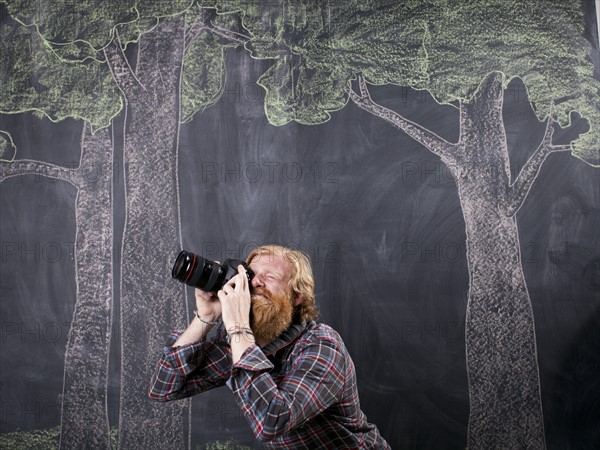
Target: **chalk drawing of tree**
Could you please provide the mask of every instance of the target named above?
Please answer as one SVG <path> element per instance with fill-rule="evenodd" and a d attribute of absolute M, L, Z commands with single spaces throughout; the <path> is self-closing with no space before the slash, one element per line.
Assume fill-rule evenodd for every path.
<path fill-rule="evenodd" d="M 76 206 L 77 226 L 75 248 L 76 303 L 73 319 L 74 327 L 70 335 L 65 357 L 64 381 L 63 430 L 66 442 L 93 443 L 92 447 L 104 447 L 108 442 L 108 422 L 106 410 L 106 392 L 108 369 L 108 355 L 113 293 L 112 258 L 113 238 L 112 225 L 112 171 L 113 145 L 107 128 L 92 133 L 92 128 L 107 125 L 121 107 L 118 94 L 109 73 L 104 73 L 99 63 L 91 61 L 84 66 L 75 64 L 65 65 L 45 46 L 41 37 L 15 22 L 6 20 L 2 22 L 0 66 L 5 89 L 0 99 L 0 111 L 5 112 L 42 111 L 52 120 L 58 121 L 67 117 L 90 117 L 89 121 L 82 129 L 80 162 L 76 167 L 66 167 L 40 161 L 15 159 L 17 150 L 7 132 L 2 159 L 6 162 L 0 165 L 0 181 L 28 174 L 53 178 L 72 184 L 77 190 Z M 75 438 L 86 433 L 88 437 L 82 440 Z M 99 98 L 94 92 L 99 90 L 104 92 Z"/>
<path fill-rule="evenodd" d="M 361 108 L 395 126 L 436 155 L 447 166 L 457 186 L 466 228 L 469 287 L 466 321 L 466 340 L 470 411 L 467 441 L 469 448 L 545 448 L 545 441 L 533 312 L 523 272 L 516 216 L 549 154 L 569 151 L 588 165 L 600 164 L 600 88 L 590 57 L 593 48 L 583 36 L 584 17 L 579 2 L 494 0 L 446 1 L 322 1 L 281 2 L 275 7 L 246 10 L 243 23 L 248 31 L 247 49 L 257 58 L 273 58 L 274 63 L 258 81 L 266 89 L 265 112 L 271 124 L 282 125 L 294 121 L 305 124 L 319 124 L 329 120 L 330 113 L 346 106 L 350 99 Z M 426 91 L 439 103 L 456 107 L 460 113 L 458 142 L 449 142 L 428 129 L 371 100 L 369 85 L 393 84 Z M 535 115 L 547 125 L 544 137 L 522 168 L 512 175 L 503 116 L 503 96 L 510 80 L 519 77 L 524 84 Z M 587 121 L 589 129 L 566 146 L 552 142 L 556 126 L 569 127 L 576 112 Z M 236 6 L 244 10 L 244 1 Z"/>
<path fill-rule="evenodd" d="M 2 164 L 2 178 L 29 173 L 46 173 L 50 176 L 69 180 L 78 188 L 77 219 L 77 295 L 75 313 L 65 358 L 65 379 L 61 425 L 61 448 L 108 448 L 109 442 L 106 391 L 112 297 L 112 145 L 107 129 L 91 130 L 106 127 L 124 105 L 125 109 L 124 173 L 126 218 L 121 251 L 120 335 L 122 358 L 119 427 L 119 448 L 183 448 L 186 444 L 184 430 L 189 402 L 158 405 L 147 400 L 146 387 L 167 326 L 182 326 L 187 322 L 182 288 L 175 283 L 166 282 L 174 254 L 181 248 L 177 167 L 179 125 L 219 99 L 225 78 L 223 49 L 240 43 L 235 31 L 240 19 L 192 1 L 168 2 L 83 2 L 59 1 L 42 4 L 37 1 L 4 2 L 11 19 L 2 20 L 2 75 L 9 81 L 0 108 L 3 113 L 35 111 L 57 121 L 71 116 L 86 121 L 81 168 L 69 170 L 37 161 L 21 161 L 15 158 L 16 150 L 9 135 L 3 132 L 2 157 L 11 164 Z M 102 169 L 104 183 L 91 186 L 79 182 L 86 163 Z M 135 51 L 126 54 L 126 46 L 134 44 Z M 103 286 L 97 284 L 100 273 Z"/>

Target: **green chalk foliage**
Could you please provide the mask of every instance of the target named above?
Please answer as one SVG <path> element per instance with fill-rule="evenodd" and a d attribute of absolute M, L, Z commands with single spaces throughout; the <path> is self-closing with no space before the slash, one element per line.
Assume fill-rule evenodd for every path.
<path fill-rule="evenodd" d="M 243 31 L 248 38 L 245 47 L 254 58 L 271 59 L 274 64 L 258 79 L 265 92 L 265 113 L 271 124 L 280 125 L 293 121 L 305 124 L 319 124 L 329 120 L 331 113 L 347 105 L 349 84 L 360 72 L 372 85 L 392 84 L 427 90 L 440 104 L 470 103 L 480 83 L 491 72 L 503 73 L 505 86 L 516 76 L 523 80 L 534 111 L 540 121 L 550 118 L 567 127 L 575 111 L 589 123 L 589 130 L 572 142 L 572 153 L 591 164 L 600 164 L 600 83 L 595 76 L 590 54 L 595 51 L 583 35 L 584 16 L 579 2 L 555 0 L 382 0 L 334 2 L 330 0 L 217 0 L 213 1 L 89 0 L 75 3 L 70 0 L 45 2 L 42 9 L 38 0 L 12 0 L 6 2 L 9 13 L 21 23 L 39 31 L 38 36 L 9 26 L 2 29 L 2 73 L 8 81 L 8 99 L 2 99 L 2 111 L 39 110 L 56 120 L 66 117 L 85 118 L 97 128 L 123 106 L 107 83 L 109 75 L 100 52 L 118 33 L 123 46 L 136 41 L 162 18 L 186 12 L 186 24 L 190 28 L 206 8 L 216 7 L 218 13 L 212 22 L 224 28 Z M 216 37 L 205 29 L 188 47 L 184 63 L 182 94 L 183 121 L 189 121 L 195 113 L 213 104 L 222 93 L 226 75 L 223 57 L 224 48 L 237 44 Z"/>
<path fill-rule="evenodd" d="M 2 30 L 1 72 L 7 86 L 6 95 L 0 101 L 0 110 L 9 113 L 34 111 L 55 121 L 69 117 L 87 120 L 94 129 L 108 126 L 111 120 L 122 108 L 124 103 L 105 62 L 102 49 L 118 37 L 121 47 L 138 41 L 144 34 L 156 27 L 159 21 L 178 14 L 186 14 L 186 26 L 189 30 L 201 17 L 206 8 L 216 8 L 214 2 L 206 1 L 179 0 L 175 1 L 135 0 L 122 1 L 90 0 L 78 2 L 63 0 L 41 3 L 37 0 L 13 0 L 4 2 L 12 19 Z M 184 60 L 181 92 L 182 122 L 190 121 L 196 112 L 203 110 L 216 102 L 222 93 L 226 77 L 223 49 L 240 44 L 222 39 L 205 29 L 192 41 L 188 43 Z M 226 29 L 241 29 L 239 15 L 230 14 L 222 8 L 212 23 Z"/>
<path fill-rule="evenodd" d="M 99 50 L 109 44 L 114 37 L 115 27 L 134 24 L 139 33 L 143 32 L 160 18 L 182 13 L 192 5 L 192 0 L 81 0 L 56 0 L 39 2 L 39 0 L 6 0 L 9 14 L 24 25 L 35 26 L 41 36 L 52 45 L 63 46 L 74 44 L 81 46 L 88 46 L 95 51 Z M 139 36 L 129 36 L 135 39 Z M 146 27 L 140 27 L 143 23 Z"/>
<path fill-rule="evenodd" d="M 214 44 L 215 39 L 214 35 L 204 33 L 193 42 L 186 52 L 184 59 L 182 83 L 182 122 L 190 122 L 196 112 L 203 110 L 216 102 L 219 98 L 223 88 L 226 74 L 224 56 L 222 48 Z"/>
<path fill-rule="evenodd" d="M 584 16 L 578 1 L 494 0 L 471 0 L 467 2 L 447 2 L 447 6 L 436 10 L 428 21 L 426 44 L 430 77 L 428 89 L 437 100 L 446 103 L 454 101 L 469 102 L 480 80 L 492 71 L 504 73 L 505 88 L 515 76 L 523 80 L 534 112 L 540 121 L 551 117 L 564 127 L 570 125 L 572 112 L 576 111 L 589 122 L 590 130 L 572 143 L 572 153 L 592 164 L 600 164 L 600 82 L 594 76 L 594 67 L 589 56 L 594 50 L 584 36 Z"/>
<path fill-rule="evenodd" d="M 253 57 L 275 59 L 274 64 L 259 80 L 266 91 L 265 110 L 271 124 L 282 125 L 292 120 L 307 124 L 317 124 L 328 120 L 331 112 L 343 107 L 347 103 L 349 83 L 360 73 L 372 84 L 392 84 L 427 90 L 440 104 L 470 103 L 480 83 L 490 72 L 502 72 L 506 86 L 516 76 L 523 80 L 535 113 L 541 122 L 550 117 L 562 126 L 568 126 L 575 110 L 589 122 L 589 131 L 572 142 L 572 153 L 592 164 L 600 164 L 600 82 L 595 77 L 590 55 L 594 50 L 583 34 L 584 16 L 579 2 L 556 0 L 418 0 L 350 0 L 342 2 L 302 0 L 293 1 L 227 2 L 228 9 L 242 11 L 244 27 L 253 35 L 246 47 Z"/>
<path fill-rule="evenodd" d="M 197 112 L 202 111 L 217 102 L 221 95 L 226 81 L 225 49 L 239 45 L 238 43 L 228 41 L 205 29 L 187 47 L 184 59 L 181 94 L 182 113 L 181 122 L 189 122 Z M 213 24 L 227 30 L 233 30 L 240 29 L 239 15 L 223 13 L 215 16 L 212 21 Z M 196 5 L 186 12 L 186 26 L 189 30 L 202 16 L 204 9 Z"/>
<path fill-rule="evenodd" d="M 58 427 L 50 429 L 36 430 L 24 432 L 20 431 L 0 434 L 0 448 L 15 450 L 55 450 L 58 446 L 60 431 Z"/>
<path fill-rule="evenodd" d="M 252 448 L 238 443 L 232 439 L 225 442 L 217 441 L 200 446 L 196 447 L 197 450 L 252 450 Z"/>
<path fill-rule="evenodd" d="M 423 27 L 420 23 L 397 24 L 396 9 L 405 8 L 407 13 L 424 6 L 426 2 L 400 2 L 392 1 L 375 3 L 355 0 L 343 2 L 301 0 L 297 1 L 239 2 L 227 2 L 228 7 L 242 12 L 244 26 L 252 37 L 246 47 L 254 58 L 275 59 L 274 63 L 258 80 L 265 90 L 265 112 L 271 124 L 280 125 L 293 121 L 305 124 L 320 124 L 330 119 L 330 113 L 344 107 L 348 103 L 347 84 L 359 70 L 373 83 L 382 84 L 402 79 L 406 84 L 421 85 L 426 77 L 422 44 Z"/>
<path fill-rule="evenodd" d="M 58 122 L 68 117 L 86 120 L 96 129 L 108 126 L 112 117 L 119 112 L 123 105 L 106 64 L 93 60 L 82 62 L 66 62 L 58 57 L 41 37 L 31 27 L 24 27 L 15 22 L 6 20 L 0 31 L 0 75 L 3 81 L 3 94 L 0 98 L 0 111 L 4 113 L 14 113 L 32 111 Z"/>
<path fill-rule="evenodd" d="M 55 450 L 58 448 L 60 436 L 60 427 L 55 428 L 26 431 L 22 431 L 0 434 L 0 448 L 14 450 Z M 217 441 L 201 445 L 196 447 L 197 450 L 251 450 L 251 447 L 240 444 L 231 439 L 225 442 Z M 113 427 L 109 432 L 112 449 L 117 449 L 118 443 L 118 429 Z"/>

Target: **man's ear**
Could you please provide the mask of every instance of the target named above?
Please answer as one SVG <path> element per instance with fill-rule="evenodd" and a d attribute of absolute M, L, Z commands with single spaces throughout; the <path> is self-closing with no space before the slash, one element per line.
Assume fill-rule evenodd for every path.
<path fill-rule="evenodd" d="M 294 298 L 294 305 L 297 306 L 302 302 L 303 298 L 302 294 L 296 294 L 296 296 Z"/>

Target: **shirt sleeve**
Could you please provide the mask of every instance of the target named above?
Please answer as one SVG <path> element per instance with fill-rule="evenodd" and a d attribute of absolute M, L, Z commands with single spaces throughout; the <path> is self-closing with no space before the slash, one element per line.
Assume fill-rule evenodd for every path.
<path fill-rule="evenodd" d="M 232 359 L 229 346 L 224 342 L 217 340 L 207 340 L 203 339 L 198 342 L 176 347 L 172 346 L 180 335 L 182 331 L 172 331 L 163 350 L 163 355 L 158 361 L 148 389 L 148 394 L 150 398 L 160 401 L 167 401 L 180 399 L 223 385 L 230 375 Z"/>
<path fill-rule="evenodd" d="M 278 385 L 268 371 L 274 366 L 255 343 L 249 347 L 234 366 L 227 384 L 233 393 L 252 429 L 256 438 L 261 441 L 267 442 L 301 425 L 340 400 L 343 390 L 347 361 L 337 342 L 318 337 L 302 348 L 295 358 L 292 368 Z"/>

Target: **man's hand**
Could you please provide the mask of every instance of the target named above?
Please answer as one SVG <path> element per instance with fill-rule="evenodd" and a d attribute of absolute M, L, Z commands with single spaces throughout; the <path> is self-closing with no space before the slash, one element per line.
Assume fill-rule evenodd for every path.
<path fill-rule="evenodd" d="M 187 329 L 182 333 L 173 345 L 175 347 L 197 342 L 201 339 L 205 338 L 213 325 L 208 322 L 216 322 L 221 315 L 221 304 L 214 292 L 206 292 L 195 288 L 196 310 L 202 320 L 195 316 Z"/>
<path fill-rule="evenodd" d="M 196 309 L 199 315 L 205 320 L 211 322 L 217 321 L 221 315 L 221 303 L 214 292 L 206 292 L 199 289 L 195 289 Z"/>
<path fill-rule="evenodd" d="M 250 315 L 251 299 L 246 270 L 243 265 L 238 265 L 238 274 L 231 278 L 227 284 L 217 293 L 221 307 L 223 322 L 227 331 L 236 327 L 250 327 Z"/>
<path fill-rule="evenodd" d="M 238 274 L 231 279 L 217 294 L 221 304 L 223 322 L 227 331 L 230 336 L 230 340 L 232 359 L 233 364 L 237 363 L 246 349 L 256 342 L 252 334 L 241 333 L 234 333 L 241 328 L 250 328 L 250 318 L 251 298 L 247 274 L 245 269 L 242 265 L 238 265 Z"/>

